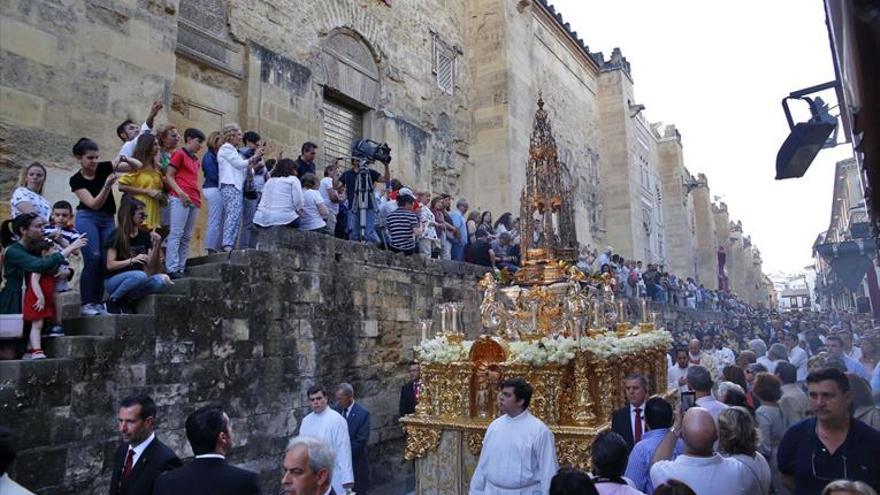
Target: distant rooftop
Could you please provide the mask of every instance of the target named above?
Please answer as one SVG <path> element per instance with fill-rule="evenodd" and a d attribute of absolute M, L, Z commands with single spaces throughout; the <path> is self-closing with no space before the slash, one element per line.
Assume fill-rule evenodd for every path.
<path fill-rule="evenodd" d="M 615 47 L 612 52 L 611 57 L 606 61 L 602 52 L 590 52 L 589 48 L 582 39 L 578 36 L 577 32 L 572 30 L 570 24 L 564 21 L 561 13 L 557 12 L 555 7 L 546 0 L 535 0 L 537 4 L 549 14 L 563 30 L 564 30 L 580 49 L 583 54 L 593 60 L 603 71 L 620 69 L 625 71 L 632 78 L 631 65 L 622 54 L 620 48 Z"/>

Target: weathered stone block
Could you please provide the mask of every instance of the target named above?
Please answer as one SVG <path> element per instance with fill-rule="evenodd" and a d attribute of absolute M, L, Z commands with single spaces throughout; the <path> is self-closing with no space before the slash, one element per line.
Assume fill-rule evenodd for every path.
<path fill-rule="evenodd" d="M 58 40 L 55 35 L 38 29 L 22 22 L 3 16 L 0 20 L 0 46 L 4 50 L 26 57 L 34 61 L 47 66 L 53 66 L 57 63 L 58 49 Z"/>

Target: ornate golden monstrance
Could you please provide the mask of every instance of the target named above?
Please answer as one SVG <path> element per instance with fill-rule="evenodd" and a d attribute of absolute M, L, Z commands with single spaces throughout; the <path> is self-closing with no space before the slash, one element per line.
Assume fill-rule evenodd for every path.
<path fill-rule="evenodd" d="M 440 305 L 439 333 L 428 339 L 429 321 L 422 321 L 422 343 L 414 349 L 421 366 L 422 380 L 416 412 L 400 419 L 407 435 L 405 458 L 416 460 L 416 493 L 465 493 L 482 446 L 482 438 L 489 423 L 497 417 L 497 385 L 506 378 L 524 377 L 535 389 L 529 410 L 549 427 L 555 436 L 559 464 L 587 469 L 590 445 L 597 432 L 609 426 L 612 411 L 626 404 L 623 376 L 638 372 L 648 379 L 649 393 L 666 395 L 666 350 L 671 338 L 668 333 L 655 328 L 644 301 L 638 311 L 614 299 L 611 280 L 587 276 L 575 267 L 577 247 L 573 208 L 573 186 L 564 182 L 570 175 L 557 161 L 557 150 L 543 102 L 539 96 L 521 202 L 522 267 L 516 274 L 512 285 L 504 286 L 505 274 L 489 273 L 479 282 L 484 295 L 480 308 L 483 333 L 476 341 L 465 341 L 460 321 L 462 306 L 454 302 Z"/>

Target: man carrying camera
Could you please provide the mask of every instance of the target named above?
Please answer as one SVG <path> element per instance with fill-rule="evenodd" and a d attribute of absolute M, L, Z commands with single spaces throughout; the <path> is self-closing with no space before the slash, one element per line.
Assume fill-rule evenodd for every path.
<path fill-rule="evenodd" d="M 352 167 L 341 174 L 339 181 L 345 185 L 348 204 L 347 224 L 346 229 L 349 240 L 367 241 L 378 244 L 381 242 L 375 228 L 375 220 L 377 208 L 376 202 L 372 192 L 374 183 L 379 180 L 387 182 L 390 176 L 389 164 L 383 160 L 384 175 L 368 167 L 369 160 L 364 159 L 352 158 L 351 163 Z M 366 194 L 359 195 L 362 190 Z"/>

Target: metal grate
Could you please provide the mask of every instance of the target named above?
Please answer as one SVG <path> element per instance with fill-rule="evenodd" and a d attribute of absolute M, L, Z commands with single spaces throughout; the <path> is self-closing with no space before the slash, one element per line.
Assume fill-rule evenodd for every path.
<path fill-rule="evenodd" d="M 323 153 L 325 165 L 333 164 L 338 157 L 350 157 L 353 141 L 362 138 L 363 130 L 363 117 L 360 111 L 351 108 L 325 97 L 323 104 Z"/>
<path fill-rule="evenodd" d="M 454 94 L 454 90 L 456 81 L 456 50 L 440 39 L 436 33 L 432 33 L 433 63 L 432 71 L 436 76 L 437 85 L 441 90 L 450 95 Z"/>

